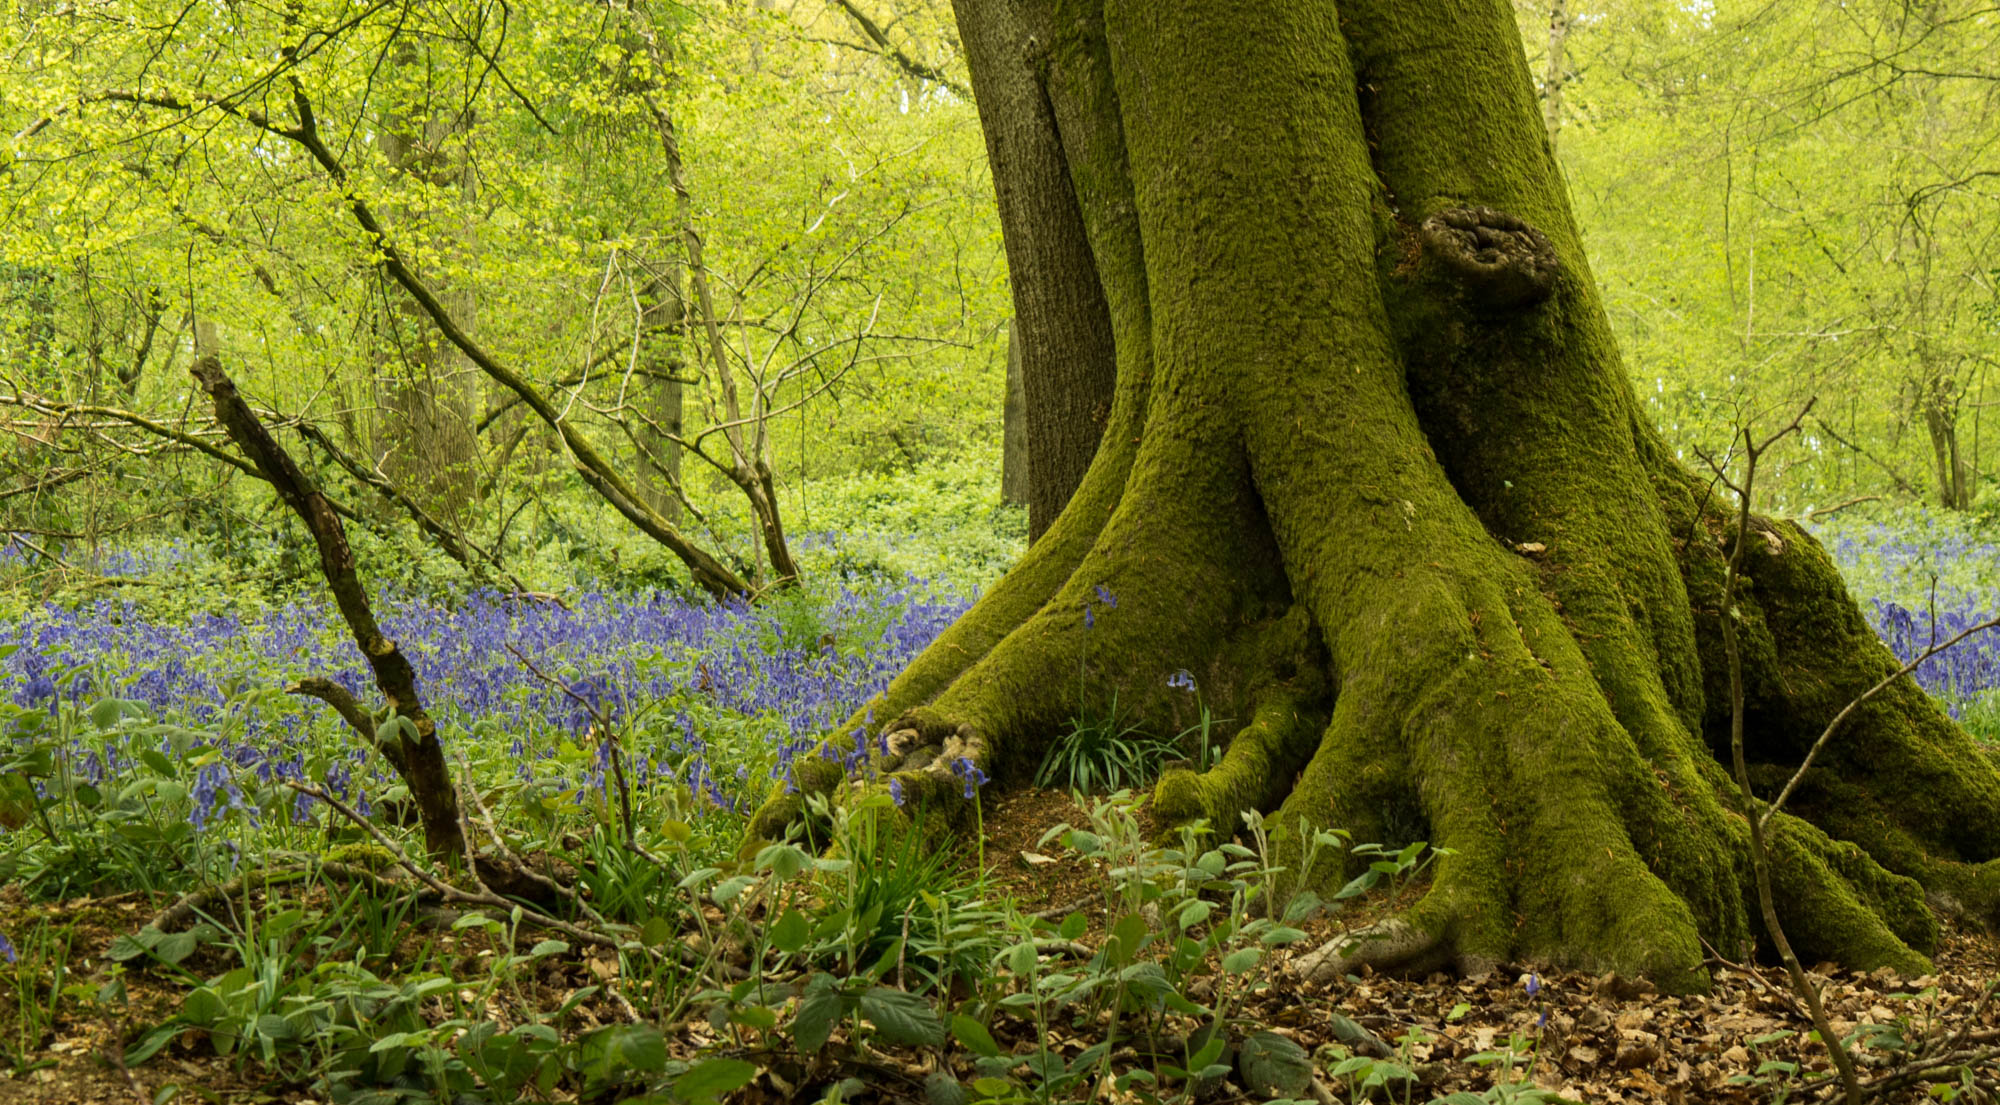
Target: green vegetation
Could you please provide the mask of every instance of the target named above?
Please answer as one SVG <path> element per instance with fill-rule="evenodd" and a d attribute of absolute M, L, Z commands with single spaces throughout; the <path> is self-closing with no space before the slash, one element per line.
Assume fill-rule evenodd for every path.
<path fill-rule="evenodd" d="M 1501 8 L 1458 0 L 1169 8 L 1059 0 L 973 33 L 943 0 L 170 4 L 33 2 L 0 15 L 0 1100 L 434 1102 L 1430 1103 L 1820 1099 L 1839 1091 L 1824 1047 L 1751 970 L 1772 958 L 1730 770 L 1730 659 L 1744 661 L 1754 801 L 1771 802 L 1830 718 L 1883 673 L 2000 614 L 2000 467 L 1982 429 L 2000 365 L 2000 21 L 1977 0 L 1738 4 L 1649 0 L 1515 2 L 1530 87 Z M 1825 996 L 1873 1091 L 1982 1102 L 2000 1091 L 1987 923 L 2000 915 L 1989 762 L 2000 763 L 2000 639 L 1982 630 L 1898 680 L 1858 714 L 1769 830 L 1783 926 L 1808 967 L 1839 962 Z M 1098 455 L 1059 520 L 1031 545 L 1026 508 L 1000 497 L 1010 333 L 1079 330 L 1117 362 Z M 1050 126 L 1071 272 L 1000 230 L 1006 203 L 1048 203 L 1006 109 Z M 219 421 L 194 366 L 226 377 L 326 510 L 279 501 L 276 468 Z M 422 701 L 399 694 L 356 648 L 351 595 L 332 593 L 325 517 Z M 1757 507 L 1792 519 L 1733 529 L 1739 433 L 1818 399 L 1757 478 Z M 1448 265 L 1480 247 L 1530 252 L 1552 277 L 1501 303 Z M 1038 94 L 1019 103 L 975 67 L 994 42 Z M 424 737 L 434 724 L 441 781 L 383 754 Z"/>

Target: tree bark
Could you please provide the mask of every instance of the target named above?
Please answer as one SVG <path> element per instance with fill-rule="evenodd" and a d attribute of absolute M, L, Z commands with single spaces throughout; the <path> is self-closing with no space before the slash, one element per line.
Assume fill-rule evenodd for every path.
<path fill-rule="evenodd" d="M 1173 769 L 1155 787 L 1155 814 L 1230 830 L 1251 807 L 1382 843 L 1447 846 L 1425 894 L 1369 944 L 1324 950 L 1318 969 L 1535 963 L 1646 974 L 1677 990 L 1706 985 L 1704 944 L 1738 955 L 1763 937 L 1750 897 L 1748 826 L 1716 749 L 1727 747 L 1728 666 L 1719 631 L 1731 518 L 1641 416 L 1592 281 L 1508 5 L 1498 0 L 1345 0 L 1258 0 L 1227 6 L 1092 0 L 964 4 L 959 17 L 980 95 L 1012 57 L 993 45 L 1027 26 L 1043 98 L 981 104 L 988 131 L 1023 126 L 1013 112 L 1055 119 L 1074 204 L 1042 203 L 1032 232 L 1088 256 L 1113 336 L 1118 386 L 1100 454 L 1044 541 L 874 701 L 834 733 L 876 732 L 868 770 L 897 779 L 907 800 L 962 811 L 958 760 L 971 759 L 1002 780 L 1024 778 L 1077 707 L 1077 686 L 1171 734 L 1191 722 L 1195 703 L 1166 678 L 1191 671 L 1212 714 L 1241 724 L 1213 770 Z M 1925 892 L 1991 918 L 2000 897 L 2000 775 L 1965 735 L 1908 681 L 1863 709 L 1769 831 L 1783 924 L 1802 958 L 1921 971 L 1938 932 Z M 1759 519 L 1746 552 L 1741 634 L 1751 715 L 1746 752 L 1766 799 L 1845 700 L 1893 669 L 1823 552 L 1798 527 Z M 799 793 L 835 791 L 844 770 L 829 758 L 801 757 L 791 767 Z M 774 795 L 752 826 L 767 835 L 801 814 L 800 793 Z M 1043 279 L 1071 281 L 1069 270 L 1015 265 L 1018 296 Z M 1302 876 L 1322 885 L 1349 873 L 1336 854 Z"/>
<path fill-rule="evenodd" d="M 477 488 L 477 438 L 473 431 L 474 398 L 469 367 L 437 333 L 419 305 L 386 279 L 381 283 L 385 304 L 378 321 L 377 368 L 374 384 L 378 420 L 372 458 L 394 483 L 411 490 L 430 513 L 456 519 Z M 469 167 L 449 150 L 458 123 L 440 119 L 429 103 L 399 102 L 386 111 L 376 140 L 392 180 L 414 180 L 440 195 L 470 200 L 474 182 Z M 439 277 L 434 264 L 427 280 L 462 326 L 474 328 L 474 297 Z M 391 211 L 428 227 L 434 250 L 447 253 L 464 248 L 470 224 L 455 229 L 438 219 Z M 395 48 L 389 70 L 392 87 L 410 80 L 413 72 L 421 69 L 417 47 L 406 43 Z"/>
<path fill-rule="evenodd" d="M 671 354 L 687 318 L 680 267 L 677 263 L 656 267 L 642 294 L 638 324 L 643 376 L 637 383 L 643 424 L 633 432 L 639 455 L 635 484 L 651 509 L 678 527 L 683 521 L 681 490 L 682 455 L 676 440 L 683 430 L 684 394 L 678 359 Z"/>
<path fill-rule="evenodd" d="M 1961 511 L 1971 508 L 1971 495 L 1965 463 L 1960 454 L 1957 430 L 1957 387 L 1949 374 L 1934 367 L 1924 374 L 1919 403 L 1932 450 L 1940 505 L 1945 510 Z"/>
<path fill-rule="evenodd" d="M 985 136 L 1010 272 L 1015 312 L 1009 338 L 1019 349 L 1027 443 L 1029 539 L 1039 541 L 1074 494 L 1095 454 L 1109 414 L 1116 380 L 1116 355 L 1108 307 L 1083 223 L 1083 216 L 1049 91 L 1045 60 L 1053 32 L 1049 5 L 1008 1 L 985 6 L 975 17 L 960 11 L 959 23 Z"/>
<path fill-rule="evenodd" d="M 1003 423 L 1001 496 L 1004 502 L 1025 506 L 1030 502 L 1030 491 L 1024 393 L 1021 372 L 1020 343 L 1014 338 L 1014 328 L 1010 323 L 1008 336 Z"/>
<path fill-rule="evenodd" d="M 465 853 L 456 792 L 433 722 L 420 699 L 414 670 L 395 643 L 379 629 L 339 518 L 329 501 L 270 434 L 244 400 L 213 354 L 200 358 L 190 370 L 212 401 L 216 420 L 292 511 L 305 523 L 319 550 L 321 570 L 336 603 L 398 724 L 387 737 L 344 687 L 323 678 L 303 679 L 290 690 L 327 701 L 364 740 L 377 748 L 409 787 L 432 855 L 454 859 Z"/>
<path fill-rule="evenodd" d="M 1549 34 L 1542 93 L 1542 104 L 1545 130 L 1552 153 L 1557 149 L 1562 118 L 1562 98 L 1566 75 L 1566 60 L 1565 49 L 1570 23 L 1565 0 L 1550 0 Z"/>

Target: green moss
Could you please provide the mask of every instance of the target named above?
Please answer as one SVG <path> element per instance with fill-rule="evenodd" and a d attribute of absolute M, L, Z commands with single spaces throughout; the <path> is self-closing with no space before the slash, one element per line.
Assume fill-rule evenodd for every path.
<path fill-rule="evenodd" d="M 1238 830 L 1243 812 L 1272 810 L 1286 795 L 1290 782 L 1313 751 L 1322 726 L 1317 713 L 1292 694 L 1274 693 L 1259 705 L 1250 724 L 1239 731 L 1228 743 L 1221 761 L 1210 770 L 1198 773 L 1190 768 L 1169 769 L 1155 786 L 1152 808 L 1161 821 L 1170 827 L 1205 817 L 1212 828 L 1226 835 Z"/>
<path fill-rule="evenodd" d="M 1214 772 L 1171 772 L 1155 793 L 1160 813 L 1224 825 L 1283 796 L 1273 828 L 1338 827 L 1380 841 L 1413 809 L 1445 856 L 1395 945 L 1476 965 L 1519 959 L 1650 974 L 1673 990 L 1704 985 L 1702 941 L 1734 951 L 1752 936 L 1747 830 L 1712 744 L 1727 692 L 1717 632 L 1728 521 L 1637 414 L 1542 135 L 1508 8 L 1497 0 L 1355 1 L 1340 8 L 1282 3 L 1191 5 L 1063 0 L 1043 65 L 1117 336 L 1120 390 L 1104 446 L 1071 507 L 1023 563 L 874 703 L 877 721 L 914 728 L 931 756 L 974 755 L 997 776 L 1026 767 L 1079 704 L 1108 694 L 1170 733 L 1189 707 L 1164 682 L 1179 667 L 1198 672 L 1210 706 L 1246 720 Z M 1797 811 L 1834 835 L 1782 818 L 1775 838 L 1786 924 L 1807 957 L 1913 968 L 1936 937 L 1918 885 L 1994 903 L 2000 777 L 1913 688 L 1895 687 L 1861 715 L 1797 798 Z M 1743 631 L 1760 778 L 1798 759 L 1832 709 L 1883 672 L 1884 656 L 1809 537 L 1783 526 L 1753 535 Z M 1430 213 L 1486 204 L 1543 230 L 1563 269 L 1552 299 L 1508 313 L 1472 303 L 1410 243 Z M 942 758 L 899 775 L 920 802 L 949 801 Z M 1326 884 L 1347 873 L 1341 856 L 1303 875 Z M 800 787 L 835 789 L 811 767 Z"/>
<path fill-rule="evenodd" d="M 1831 960 L 1862 971 L 1887 966 L 1909 975 L 1929 974 L 1932 964 L 1903 937 L 1912 937 L 1923 947 L 1935 947 L 1937 930 L 1923 903 L 1921 890 L 1914 881 L 1889 875 L 1855 848 L 1838 846 L 1808 824 L 1783 816 L 1774 821 L 1766 838 L 1770 849 L 1773 897 L 1787 936 L 1803 963 Z"/>

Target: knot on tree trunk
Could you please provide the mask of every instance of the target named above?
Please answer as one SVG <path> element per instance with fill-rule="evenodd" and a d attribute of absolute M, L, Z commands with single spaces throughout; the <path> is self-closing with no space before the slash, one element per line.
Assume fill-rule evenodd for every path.
<path fill-rule="evenodd" d="M 1433 215 L 1422 224 L 1420 234 L 1426 253 L 1440 262 L 1474 307 L 1493 312 L 1519 311 L 1543 302 L 1553 293 L 1561 267 L 1551 243 L 1541 231 L 1516 216 L 1487 207 L 1449 208 Z"/>

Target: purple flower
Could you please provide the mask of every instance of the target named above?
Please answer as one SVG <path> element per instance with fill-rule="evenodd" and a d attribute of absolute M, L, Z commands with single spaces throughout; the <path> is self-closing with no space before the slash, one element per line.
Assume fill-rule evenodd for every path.
<path fill-rule="evenodd" d="M 1191 692 L 1197 689 L 1196 683 L 1190 672 L 1185 669 L 1181 669 L 1172 674 L 1168 679 L 1166 684 L 1169 688 L 1185 690 Z"/>
<path fill-rule="evenodd" d="M 1526 979 L 1524 986 L 1526 994 L 1531 997 L 1535 996 L 1540 992 L 1541 986 L 1538 974 L 1534 972 L 1530 972 Z"/>
<path fill-rule="evenodd" d="M 906 795 L 901 779 L 891 779 L 889 790 L 893 800 L 898 807 L 906 806 Z"/>
<path fill-rule="evenodd" d="M 978 788 L 988 782 L 989 778 L 974 761 L 967 757 L 960 757 L 953 761 L 953 773 L 964 781 L 963 797 L 971 799 L 976 795 Z"/>
<path fill-rule="evenodd" d="M 7 963 L 12 964 L 17 963 L 18 959 L 17 950 L 10 940 L 4 934 L 0 934 L 0 956 L 4 956 Z"/>
<path fill-rule="evenodd" d="M 1097 599 L 1109 609 L 1115 609 L 1117 605 L 1117 600 L 1114 594 L 1110 592 L 1106 586 L 1100 583 L 1095 588 Z"/>

